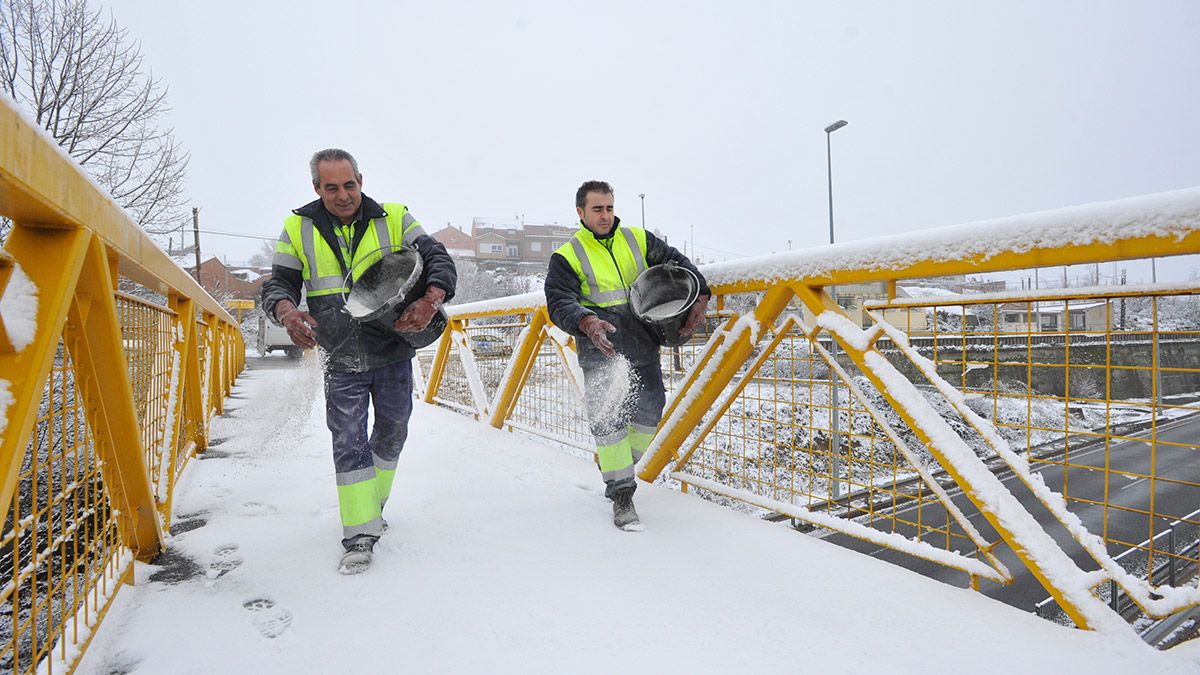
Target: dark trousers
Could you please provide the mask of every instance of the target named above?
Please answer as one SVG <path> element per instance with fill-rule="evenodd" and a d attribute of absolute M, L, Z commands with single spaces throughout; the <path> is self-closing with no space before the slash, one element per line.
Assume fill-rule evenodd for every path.
<path fill-rule="evenodd" d="M 363 372 L 326 371 L 324 380 L 327 422 L 331 434 L 344 545 L 361 535 L 377 537 L 383 533 L 382 509 L 390 493 L 398 460 L 408 434 L 408 423 L 413 409 L 411 360 L 405 360 Z M 373 405 L 374 423 L 368 438 L 368 405 Z"/>
<path fill-rule="evenodd" d="M 606 486 L 605 495 L 611 499 L 620 491 L 636 489 L 634 468 L 651 442 L 665 406 L 665 392 L 659 363 L 634 367 L 622 358 L 597 366 L 583 366 L 585 386 L 585 403 L 592 433 L 595 439 L 599 467 Z"/>

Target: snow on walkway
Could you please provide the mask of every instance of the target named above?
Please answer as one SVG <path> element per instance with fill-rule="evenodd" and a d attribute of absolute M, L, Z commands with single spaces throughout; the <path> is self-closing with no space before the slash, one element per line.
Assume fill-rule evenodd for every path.
<path fill-rule="evenodd" d="M 975 594 L 664 488 L 642 485 L 636 498 L 646 532 L 617 532 L 594 465 L 529 437 L 493 429 L 453 412 L 418 403 L 386 516 L 392 529 L 378 545 L 374 568 L 357 578 L 337 575 L 340 531 L 319 371 L 308 359 L 300 368 L 247 370 L 239 379 L 224 416 L 213 421 L 210 457 L 191 463 L 176 495 L 176 530 L 163 566 L 138 565 L 136 586 L 122 590 L 81 665 L 80 673 L 550 672 L 1091 672 L 1197 672 L 1200 651 L 1189 646 L 1164 653 L 1061 627 Z"/>

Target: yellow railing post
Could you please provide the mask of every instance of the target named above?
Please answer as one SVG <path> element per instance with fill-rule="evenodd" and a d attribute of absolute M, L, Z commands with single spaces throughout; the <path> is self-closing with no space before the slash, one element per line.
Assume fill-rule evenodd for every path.
<path fill-rule="evenodd" d="M 507 371 L 508 375 L 496 397 L 496 402 L 489 424 L 496 428 L 502 428 L 517 402 L 520 392 L 530 370 L 534 363 L 543 340 L 548 318 L 544 310 L 533 312 L 525 332 L 525 338 L 512 355 L 512 360 Z"/>
<path fill-rule="evenodd" d="M 440 337 L 436 353 L 427 382 L 423 401 L 433 404 L 435 398 L 446 368 L 454 332 L 463 330 L 462 321 L 451 317 L 448 322 L 447 328 Z"/>
<path fill-rule="evenodd" d="M 207 385 L 207 396 L 209 403 L 203 419 L 206 437 L 209 422 L 212 414 L 222 414 L 224 409 L 223 394 L 223 379 L 224 375 L 222 371 L 224 342 L 221 338 L 222 332 L 217 322 L 216 315 L 206 311 L 203 315 L 203 319 L 207 327 L 209 349 L 207 355 L 209 374 Z"/>
<path fill-rule="evenodd" d="M 187 423 L 189 409 L 195 404 L 187 399 L 196 389 L 189 390 L 189 355 L 195 352 L 195 336 L 194 305 L 191 299 L 173 293 L 168 296 L 169 307 L 175 312 L 172 316 L 173 326 L 172 361 L 171 380 L 168 384 L 169 392 L 167 419 L 172 421 L 169 427 L 164 430 L 164 454 L 162 471 L 168 472 L 166 477 L 165 514 L 168 524 L 175 482 L 175 471 L 178 464 L 178 453 L 188 428 Z"/>
<path fill-rule="evenodd" d="M 202 338 L 195 314 L 195 302 L 189 298 L 179 298 L 178 319 L 186 332 L 186 337 L 182 386 L 180 392 L 184 405 L 181 421 L 181 436 L 185 443 L 193 443 L 193 452 L 203 452 L 206 448 L 206 440 L 204 436 L 204 422 L 206 418 L 204 398 L 202 365 L 200 361 L 200 342 Z"/>

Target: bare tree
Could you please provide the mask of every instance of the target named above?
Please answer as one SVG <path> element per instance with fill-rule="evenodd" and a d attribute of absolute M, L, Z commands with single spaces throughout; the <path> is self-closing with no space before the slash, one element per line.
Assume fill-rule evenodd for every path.
<path fill-rule="evenodd" d="M 259 251 L 250 258 L 249 264 L 253 266 L 271 268 L 275 250 L 275 240 L 269 240 L 262 243 Z"/>
<path fill-rule="evenodd" d="M 116 200 L 140 226 L 153 235 L 161 235 L 176 228 L 184 217 L 183 186 L 188 159 L 173 136 L 173 129 L 158 126 L 168 108 L 165 101 L 166 89 L 144 68 L 139 46 L 129 41 L 127 31 L 100 10 L 89 9 L 87 0 L 4 0 L 0 2 L 0 87 Z"/>

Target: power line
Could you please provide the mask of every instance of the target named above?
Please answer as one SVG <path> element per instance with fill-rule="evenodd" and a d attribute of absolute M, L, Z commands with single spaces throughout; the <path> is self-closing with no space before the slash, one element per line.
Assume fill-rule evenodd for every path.
<path fill-rule="evenodd" d="M 201 229 L 200 232 L 204 234 L 212 234 L 235 237 L 255 239 L 267 241 L 274 241 L 278 239 L 278 237 L 268 237 L 262 236 L 213 230 Z"/>
<path fill-rule="evenodd" d="M 700 244 L 694 244 L 694 247 L 725 254 L 735 256 L 740 258 L 749 257 L 747 254 L 734 252 Z"/>

